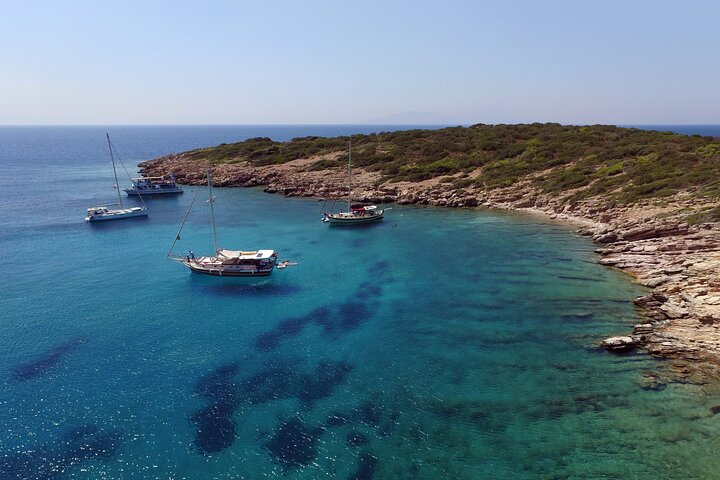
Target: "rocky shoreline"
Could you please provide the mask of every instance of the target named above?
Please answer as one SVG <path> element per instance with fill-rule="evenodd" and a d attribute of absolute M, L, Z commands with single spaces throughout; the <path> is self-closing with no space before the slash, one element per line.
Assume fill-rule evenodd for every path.
<path fill-rule="evenodd" d="M 447 176 L 420 182 L 382 183 L 379 173 L 355 169 L 353 173 L 354 200 L 378 203 L 419 204 L 450 207 L 487 207 L 539 213 L 551 218 L 578 223 L 580 233 L 589 236 L 599 245 L 600 263 L 629 273 L 651 291 L 634 302 L 644 311 L 646 321 L 636 326 L 631 334 L 605 339 L 604 348 L 620 352 L 642 347 L 654 356 L 713 366 L 720 364 L 720 227 L 718 223 L 687 224 L 678 212 L 690 212 L 717 206 L 717 202 L 692 199 L 683 195 L 640 203 L 630 206 L 609 206 L 602 198 L 574 203 L 544 194 L 531 186 L 530 182 L 520 182 L 508 188 L 486 190 L 474 185 L 459 187 L 460 177 Z M 346 194 L 344 168 L 314 170 L 309 167 L 319 160 L 338 158 L 343 152 L 335 153 L 268 166 L 252 166 L 244 162 L 219 164 L 212 167 L 213 185 L 229 187 L 263 187 L 266 192 L 294 196 L 325 198 L 343 198 Z M 140 164 L 146 176 L 174 173 L 179 183 L 195 185 L 204 183 L 205 170 L 201 164 L 180 155 L 167 156 Z M 689 374 L 692 368 L 675 365 L 679 374 Z"/>

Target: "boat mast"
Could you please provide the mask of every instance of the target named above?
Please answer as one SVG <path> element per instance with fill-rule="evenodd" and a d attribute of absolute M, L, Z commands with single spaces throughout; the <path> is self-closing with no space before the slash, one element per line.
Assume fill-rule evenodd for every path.
<path fill-rule="evenodd" d="M 217 254 L 219 250 L 218 246 L 216 230 L 216 226 L 214 210 L 214 198 L 212 194 L 211 177 L 210 169 L 208 167 L 207 174 L 208 186 L 209 200 L 211 212 L 212 229 L 213 235 L 213 240 L 215 252 Z"/>
<path fill-rule="evenodd" d="M 120 209 L 123 209 L 122 198 L 120 191 L 116 170 L 114 159 L 112 146 L 110 140 L 109 135 L 106 131 L 106 135 L 112 163 L 115 181 L 115 187 L 117 191 L 119 201 Z"/>
<path fill-rule="evenodd" d="M 351 138 L 350 136 L 349 145 L 349 151 L 348 158 L 349 156 L 348 165 L 348 201 L 347 199 L 348 205 L 348 212 L 352 211 L 351 207 L 352 187 L 352 183 L 351 160 Z"/>

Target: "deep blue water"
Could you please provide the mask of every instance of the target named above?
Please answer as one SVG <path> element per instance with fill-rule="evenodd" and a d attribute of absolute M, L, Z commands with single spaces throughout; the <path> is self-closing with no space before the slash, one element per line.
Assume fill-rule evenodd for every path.
<path fill-rule="evenodd" d="M 718 423 L 708 408 L 720 402 L 711 388 L 673 383 L 648 389 L 648 380 L 661 364 L 643 355 L 612 356 L 595 348 L 602 337 L 629 330 L 638 319 L 631 300 L 643 292 L 628 276 L 597 266 L 592 244 L 567 226 L 528 216 L 486 211 L 393 206 L 383 224 L 361 229 L 332 229 L 320 222 L 322 204 L 310 199 L 284 198 L 253 189 L 216 189 L 221 244 L 229 249 L 272 248 L 300 264 L 264 280 L 204 278 L 164 258 L 192 196 L 190 186 L 182 197 L 147 199 L 150 218 L 97 225 L 82 222 L 86 207 L 114 200 L 113 179 L 103 133 L 108 130 L 131 174 L 137 162 L 168 153 L 261 135 L 281 140 L 304 135 L 335 135 L 392 128 L 362 126 L 262 127 L 0 127 L 0 249 L 5 253 L 0 288 L 0 478 L 290 478 L 480 478 L 515 479 L 658 478 L 713 478 L 720 467 Z M 198 201 L 177 249 L 205 253 L 211 250 L 206 203 Z"/>
<path fill-rule="evenodd" d="M 720 136 L 720 125 L 701 124 L 701 125 L 664 125 L 627 125 L 629 126 L 648 130 L 669 131 L 682 134 L 691 135 L 714 136 Z"/>

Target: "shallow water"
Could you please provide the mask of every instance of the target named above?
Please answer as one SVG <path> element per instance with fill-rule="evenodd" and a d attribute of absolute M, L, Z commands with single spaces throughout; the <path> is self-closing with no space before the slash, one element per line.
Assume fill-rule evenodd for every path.
<path fill-rule="evenodd" d="M 228 248 L 273 248 L 300 265 L 275 272 L 269 280 L 221 279 L 193 275 L 164 258 L 192 195 L 148 200 L 150 218 L 98 225 L 83 224 L 84 208 L 95 202 L 112 201 L 112 172 L 102 148 L 102 129 L 0 131 L 2 163 L 7 174 L 0 178 L 0 193 L 7 207 L 0 217 L 0 247 L 6 254 L 1 296 L 0 363 L 4 380 L 0 389 L 0 478 L 428 478 L 578 478 L 716 478 L 719 422 L 708 409 L 720 401 L 711 387 L 672 383 L 645 390 L 644 376 L 658 369 L 658 362 L 643 355 L 613 356 L 594 348 L 602 337 L 628 330 L 638 319 L 631 300 L 643 291 L 624 275 L 596 265 L 591 243 L 566 226 L 527 216 L 493 212 L 393 206 L 383 223 L 360 229 L 331 228 L 320 222 L 322 202 L 269 195 L 255 189 L 217 190 L 221 245 Z M 175 129 L 155 133 L 127 128 L 110 134 L 129 164 L 171 151 L 216 143 L 235 133 L 209 129 L 180 136 Z M 176 250 L 211 251 L 206 204 L 198 201 Z"/>

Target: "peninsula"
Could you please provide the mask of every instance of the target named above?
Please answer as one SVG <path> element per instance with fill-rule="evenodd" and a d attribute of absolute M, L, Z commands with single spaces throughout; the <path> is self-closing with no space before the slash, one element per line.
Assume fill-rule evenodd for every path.
<path fill-rule="evenodd" d="M 533 212 L 580 224 L 580 232 L 591 236 L 599 245 L 600 263 L 628 272 L 650 291 L 635 301 L 648 319 L 626 334 L 604 341 L 605 348 L 622 350 L 641 346 L 656 356 L 720 365 L 720 149 L 720 138 L 608 126 L 565 126 L 557 124 L 479 125 L 468 127 L 401 131 L 353 136 L 354 200 L 454 207 L 490 207 Z M 346 196 L 345 178 L 348 137 L 303 137 L 280 143 L 264 137 L 169 155 L 140 164 L 147 176 L 174 173 L 179 183 L 201 185 L 206 167 L 211 163 L 215 185 L 231 187 L 263 186 L 268 193 L 334 199 Z"/>

